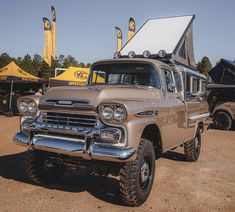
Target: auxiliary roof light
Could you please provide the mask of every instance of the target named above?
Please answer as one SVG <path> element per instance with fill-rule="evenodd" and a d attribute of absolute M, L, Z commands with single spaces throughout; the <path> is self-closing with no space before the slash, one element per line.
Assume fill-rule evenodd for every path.
<path fill-rule="evenodd" d="M 128 54 L 129 58 L 134 58 L 136 56 L 134 51 L 130 51 Z"/>
<path fill-rule="evenodd" d="M 119 52 L 115 52 L 114 57 L 114 59 L 117 59 L 121 57 L 121 53 Z"/>
<path fill-rule="evenodd" d="M 166 55 L 166 51 L 164 50 L 160 50 L 158 53 L 158 55 L 160 58 L 164 58 Z"/>
<path fill-rule="evenodd" d="M 145 58 L 149 58 L 151 54 L 150 55 L 150 51 L 146 50 L 143 52 L 144 59 Z"/>

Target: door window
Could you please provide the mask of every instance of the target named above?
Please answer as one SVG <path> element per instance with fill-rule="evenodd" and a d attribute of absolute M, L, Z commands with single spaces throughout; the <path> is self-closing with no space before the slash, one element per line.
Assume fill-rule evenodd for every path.
<path fill-rule="evenodd" d="M 165 81 L 166 85 L 167 91 L 173 93 L 174 91 L 174 89 L 172 85 L 174 85 L 174 84 L 171 72 L 170 70 L 163 69 Z"/>
<path fill-rule="evenodd" d="M 178 93 L 182 91 L 182 86 L 180 73 L 176 72 L 174 72 L 174 75 L 176 87 Z"/>

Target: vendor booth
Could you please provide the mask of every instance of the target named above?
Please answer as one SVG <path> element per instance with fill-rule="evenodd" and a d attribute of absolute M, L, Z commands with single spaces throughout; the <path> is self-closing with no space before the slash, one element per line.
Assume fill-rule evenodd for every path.
<path fill-rule="evenodd" d="M 68 69 L 61 74 L 53 78 L 50 78 L 49 81 L 49 85 L 50 87 L 59 86 L 64 86 L 68 85 L 73 86 L 78 86 L 85 85 L 89 77 L 90 69 L 88 68 L 70 67 Z"/>
<path fill-rule="evenodd" d="M 43 81 L 39 78 L 28 73 L 23 70 L 12 61 L 7 65 L 0 69 L 0 113 L 5 113 L 16 114 L 17 112 L 16 102 L 19 96 L 34 94 L 37 90 L 43 86 Z"/>
<path fill-rule="evenodd" d="M 59 75 L 53 78 L 50 78 L 49 81 L 49 85 L 50 87 L 59 86 L 82 86 L 86 85 L 89 77 L 90 72 L 90 68 L 71 67 L 68 68 L 68 69 Z M 105 79 L 105 77 L 100 73 L 96 75 L 96 73 L 94 73 L 95 77 L 97 83 L 104 83 Z"/>

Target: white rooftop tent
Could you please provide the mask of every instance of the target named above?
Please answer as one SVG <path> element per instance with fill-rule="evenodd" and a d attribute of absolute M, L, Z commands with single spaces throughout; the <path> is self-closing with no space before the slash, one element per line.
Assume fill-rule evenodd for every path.
<path fill-rule="evenodd" d="M 126 45 L 122 49 L 120 52 L 122 56 L 127 56 L 130 51 L 134 51 L 137 56 L 143 55 L 143 52 L 146 50 L 150 51 L 151 55 L 157 55 L 160 50 L 165 50 L 168 56 L 174 60 L 174 61 L 188 66 L 195 67 L 194 52 L 193 48 L 192 27 L 192 23 L 195 17 L 193 14 L 188 16 L 184 16 L 165 18 L 155 19 L 151 19 L 145 22 L 143 25 Z"/>

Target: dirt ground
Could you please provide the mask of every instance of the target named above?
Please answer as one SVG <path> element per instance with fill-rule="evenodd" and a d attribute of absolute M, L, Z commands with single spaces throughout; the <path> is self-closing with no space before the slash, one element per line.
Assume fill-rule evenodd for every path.
<path fill-rule="evenodd" d="M 75 172 L 68 171 L 63 178 L 61 182 L 51 188 L 47 188 L 36 186 L 28 179 L 24 169 L 24 160 L 26 156 L 26 149 L 15 145 L 12 141 L 12 137 L 18 130 L 19 117 L 14 117 L 8 118 L 0 115 L 0 211 L 106 211 L 176 211 L 235 211 L 235 131 L 222 131 L 211 129 L 207 130 L 203 135 L 202 151 L 199 161 L 194 163 L 185 162 L 181 148 L 173 152 L 169 152 L 160 159 L 156 161 L 156 175 L 152 191 L 146 203 L 138 208 L 134 208 L 123 206 L 119 195 L 117 179 L 93 176 L 89 177 Z"/>

